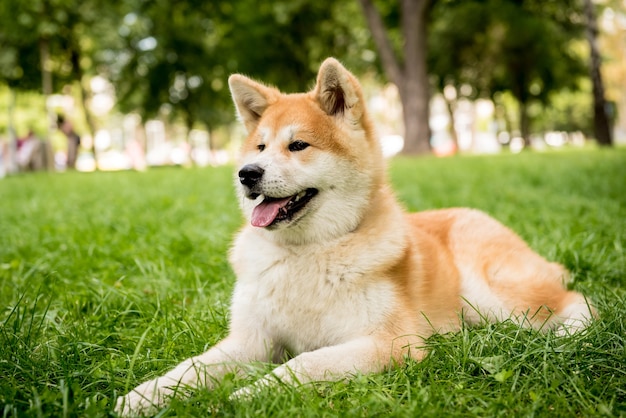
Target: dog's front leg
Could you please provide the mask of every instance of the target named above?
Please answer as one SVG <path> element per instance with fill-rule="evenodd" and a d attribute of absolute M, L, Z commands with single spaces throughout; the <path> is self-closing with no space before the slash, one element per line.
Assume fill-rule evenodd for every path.
<path fill-rule="evenodd" d="M 349 378 L 357 373 L 376 373 L 384 370 L 393 364 L 397 364 L 403 362 L 403 355 L 408 353 L 408 346 L 394 346 L 394 340 L 385 338 L 377 338 L 373 336 L 366 336 L 333 346 L 324 347 L 314 351 L 302 353 L 275 369 L 253 385 L 242 388 L 233 394 L 232 398 L 246 398 L 255 395 L 261 388 L 278 384 L 296 385 L 314 381 L 335 381 Z"/>
<path fill-rule="evenodd" d="M 231 335 L 203 354 L 187 359 L 162 376 L 141 384 L 124 396 L 118 397 L 115 412 L 122 416 L 154 414 L 158 409 L 166 404 L 169 398 L 178 394 L 184 394 L 186 390 L 201 387 L 211 387 L 213 383 L 227 373 L 233 371 L 237 372 L 243 364 L 259 360 L 267 361 L 271 348 L 261 340 L 255 344 L 254 339 L 239 337 Z"/>

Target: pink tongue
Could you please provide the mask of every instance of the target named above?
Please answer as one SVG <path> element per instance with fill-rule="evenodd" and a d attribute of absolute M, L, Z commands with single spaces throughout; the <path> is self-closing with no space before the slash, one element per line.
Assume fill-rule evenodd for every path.
<path fill-rule="evenodd" d="M 273 200 L 268 202 L 267 199 L 262 202 L 254 208 L 251 219 L 251 225 L 258 227 L 265 227 L 271 224 L 274 220 L 278 214 L 279 210 L 287 204 L 291 199 L 290 197 L 278 200 Z"/>

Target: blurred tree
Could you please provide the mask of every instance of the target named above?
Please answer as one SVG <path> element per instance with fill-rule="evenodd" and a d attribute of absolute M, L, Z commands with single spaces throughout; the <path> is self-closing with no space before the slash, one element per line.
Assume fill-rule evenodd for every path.
<path fill-rule="evenodd" d="M 222 29 L 220 21 L 220 3 L 187 0 L 174 3 L 162 0 L 150 2 L 128 0 L 122 3 L 118 9 L 119 21 L 112 27 L 120 36 L 100 52 L 97 59 L 103 65 L 102 69 L 113 83 L 116 89 L 119 109 L 123 112 L 137 111 L 145 120 L 165 114 L 171 121 L 179 117 L 190 131 L 197 122 L 203 122 L 209 130 L 224 119 L 222 113 L 227 97 L 222 90 L 225 71 L 220 62 L 216 46 L 222 41 Z"/>
<path fill-rule="evenodd" d="M 320 61 L 330 54 L 345 55 L 346 50 L 352 46 L 351 22 L 334 19 L 336 15 L 350 6 L 336 6 L 329 3 L 309 0 L 262 2 L 243 0 L 233 2 L 225 0 L 208 2 L 195 0 L 182 0 L 175 3 L 165 0 L 148 1 L 128 0 L 120 7 L 120 22 L 115 31 L 121 35 L 121 42 L 112 45 L 101 57 L 117 90 L 121 111 L 137 111 L 146 119 L 165 113 L 171 118 L 181 118 L 189 130 L 200 121 L 209 131 L 233 120 L 234 112 L 226 83 L 229 73 L 241 72 L 278 86 L 287 91 L 304 90 L 313 79 Z"/>
<path fill-rule="evenodd" d="M 0 5 L 0 25 L 2 29 L 0 33 L 0 80 L 13 89 L 20 90 L 40 90 L 42 86 L 39 46 L 39 35 L 32 16 L 21 12 L 21 9 L 29 5 L 24 2 L 14 2 L 20 4 L 14 4 L 10 1 L 2 1 Z"/>
<path fill-rule="evenodd" d="M 577 0 L 554 0 L 550 1 L 530 0 L 509 1 L 505 0 L 449 0 L 438 2 L 433 9 L 430 39 L 430 68 L 439 88 L 450 85 L 458 90 L 460 86 L 467 85 L 472 87 L 467 96 L 472 99 L 480 96 L 493 98 L 497 92 L 510 91 L 519 102 L 519 126 L 523 139 L 528 145 L 531 129 L 529 107 L 534 101 L 546 105 L 553 93 L 563 89 L 576 90 L 580 78 L 586 74 L 581 57 L 572 46 L 572 41 L 582 38 L 581 9 Z"/>
<path fill-rule="evenodd" d="M 450 120 L 450 134 L 458 149 L 458 140 L 455 128 L 455 110 L 459 99 L 464 98 L 474 100 L 480 96 L 479 92 L 488 92 L 489 76 L 494 64 L 488 60 L 493 60 L 495 56 L 487 51 L 493 46 L 484 36 L 477 36 L 477 31 L 482 30 L 488 19 L 488 11 L 483 3 L 475 2 L 469 2 L 464 4 L 452 5 L 447 2 L 440 2 L 433 7 L 429 29 L 427 65 L 433 86 L 436 90 L 443 93 L 443 97 L 446 103 Z"/>
<path fill-rule="evenodd" d="M 287 91 L 301 91 L 309 86 L 321 61 L 330 55 L 342 58 L 349 67 L 359 73 L 371 67 L 376 55 L 371 51 L 373 39 L 379 52 L 380 62 L 388 79 L 398 87 L 404 110 L 406 153 L 429 152 L 429 73 L 438 90 L 450 85 L 456 92 L 470 98 L 491 97 L 501 91 L 511 91 L 520 103 L 521 130 L 526 138 L 530 133 L 530 120 L 527 110 L 530 103 L 548 103 L 552 93 L 564 87 L 574 88 L 583 67 L 570 45 L 582 37 L 584 22 L 582 0 L 404 0 L 398 5 L 376 0 L 360 0 L 356 2 L 332 2 L 328 0 L 277 0 L 270 2 L 215 0 L 144 1 L 64 0 L 5 0 L 0 6 L 0 79 L 15 89 L 40 89 L 47 92 L 59 91 L 64 84 L 73 82 L 79 86 L 88 126 L 92 132 L 95 124 L 88 111 L 90 76 L 102 73 L 114 83 L 122 112 L 137 111 L 145 119 L 157 116 L 183 121 L 189 130 L 200 124 L 211 130 L 232 120 L 233 112 L 226 82 L 229 73 L 241 72 L 276 85 Z M 469 92 L 461 86 L 472 86 Z"/>
<path fill-rule="evenodd" d="M 557 94 L 552 95 L 549 105 L 542 107 L 535 117 L 534 122 L 534 126 L 537 131 L 545 132 L 556 131 L 572 132 L 579 131 L 588 137 L 592 137 L 594 128 L 593 117 L 593 101 L 589 79 L 580 79 L 581 87 L 575 90 L 567 89 L 561 91 Z"/>
<path fill-rule="evenodd" d="M 415 154 L 430 152 L 429 102 L 430 98 L 426 60 L 427 54 L 427 23 L 431 4 L 431 0 L 401 0 L 399 10 L 387 4 L 375 5 L 372 0 L 359 0 L 361 6 L 379 53 L 382 65 L 389 80 L 397 86 L 403 109 L 404 133 L 405 144 L 403 152 Z M 400 35 L 395 31 L 396 27 L 400 27 Z"/>
<path fill-rule="evenodd" d="M 599 47 L 602 52 L 602 73 L 606 96 L 609 104 L 611 128 L 611 132 L 615 135 L 614 141 L 619 139 L 623 142 L 626 138 L 626 88 L 626 48 L 624 48 L 624 40 L 626 36 L 626 4 L 621 0 L 609 0 L 602 4 L 606 7 L 598 11 L 598 28 L 600 32 Z"/>
<path fill-rule="evenodd" d="M 101 11 L 106 9 L 103 0 L 68 1 L 34 0 L 26 2 L 17 0 L 5 0 L 0 6 L 0 26 L 4 29 L 0 34 L 0 79 L 17 91 L 38 89 L 46 96 L 61 91 L 64 86 L 75 82 L 79 88 L 82 108 L 86 123 L 92 137 L 95 130 L 94 122 L 88 104 L 90 94 L 86 72 L 93 70 L 90 59 L 92 40 L 98 37 L 94 30 L 101 18 Z M 53 125 L 56 119 L 51 109 L 47 107 L 49 125 Z"/>
<path fill-rule="evenodd" d="M 53 63 L 50 58 L 50 39 L 58 28 L 47 16 L 47 3 L 43 1 L 23 2 L 8 0 L 0 3 L 0 25 L 3 29 L 0 33 L 0 80 L 6 83 L 12 90 L 12 98 L 21 91 L 38 90 L 46 96 L 53 92 L 52 79 Z M 46 130 L 52 122 L 53 118 L 49 115 Z M 12 127 L 13 123 L 11 119 L 8 126 Z"/>
<path fill-rule="evenodd" d="M 609 146 L 613 143 L 612 138 L 611 125 L 608 114 L 608 105 L 605 98 L 604 85 L 600 69 L 601 63 L 601 59 L 598 46 L 598 30 L 594 5 L 591 0 L 584 0 L 584 9 L 587 39 L 590 47 L 590 59 L 589 68 L 593 89 L 594 129 L 596 140 L 600 145 Z"/>

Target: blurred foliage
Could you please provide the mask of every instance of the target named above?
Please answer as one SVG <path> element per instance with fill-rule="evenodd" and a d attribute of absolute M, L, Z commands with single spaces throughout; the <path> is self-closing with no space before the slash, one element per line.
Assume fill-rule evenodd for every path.
<path fill-rule="evenodd" d="M 304 0 L 278 0 L 270 2 L 215 0 L 210 1 L 190 0 L 114 0 L 2 0 L 0 8 L 0 82 L 17 91 L 38 91 L 42 85 L 41 47 L 47 44 L 51 59 L 44 65 L 52 72 L 54 92 L 61 92 L 68 83 L 78 82 L 82 87 L 93 75 L 102 75 L 114 84 L 120 112 L 138 112 L 144 118 L 163 117 L 184 122 L 188 128 L 201 124 L 209 130 L 232 121 L 233 113 L 226 80 L 230 73 L 240 72 L 279 86 L 286 91 L 303 91 L 311 86 L 319 63 L 327 56 L 337 56 L 357 73 L 371 71 L 382 74 L 370 35 L 357 2 L 340 2 Z M 511 92 L 520 103 L 536 102 L 543 106 L 554 105 L 555 118 L 577 130 L 581 119 L 556 114 L 557 108 L 570 109 L 569 96 L 576 103 L 581 77 L 585 78 L 584 53 L 572 46 L 583 36 L 579 0 L 432 0 L 429 22 L 428 64 L 434 89 L 440 91 L 447 85 L 471 87 L 468 98 L 490 97 L 499 92 Z M 399 5 L 376 0 L 394 48 L 400 51 L 402 43 Z M 548 126 L 537 118 L 536 126 Z M 569 93 L 556 98 L 561 90 Z"/>
<path fill-rule="evenodd" d="M 233 112 L 226 81 L 230 73 L 241 72 L 278 85 L 288 91 L 303 90 L 314 78 L 317 64 L 328 55 L 346 56 L 356 36 L 352 32 L 352 22 L 338 17 L 338 6 L 306 0 L 265 2 L 261 3 L 249 0 L 208 2 L 191 0 L 172 2 L 165 0 L 150 2 L 127 0 L 119 9 L 120 23 L 116 28 L 121 38 L 116 45 L 103 51 L 100 56 L 117 88 L 121 111 L 138 111 L 145 117 L 153 117 L 163 111 L 171 117 L 181 117 L 189 128 L 199 121 L 210 129 L 232 118 Z"/>
<path fill-rule="evenodd" d="M 560 131 L 569 132 L 578 131 L 582 132 L 589 137 L 593 135 L 593 107 L 590 81 L 586 79 L 580 81 L 581 85 L 578 89 L 566 89 L 561 91 L 557 94 L 553 94 L 548 106 L 544 106 L 536 112 L 534 128 L 539 132 Z"/>
<path fill-rule="evenodd" d="M 556 91 L 577 91 L 581 77 L 587 76 L 585 57 L 574 48 L 575 41 L 584 39 L 584 29 L 581 3 L 577 0 L 554 0 L 550 1 L 532 0 L 520 1 L 500 0 L 441 0 L 433 7 L 431 20 L 429 68 L 437 86 L 441 90 L 447 85 L 452 85 L 460 92 L 463 85 L 471 86 L 466 95 L 472 99 L 479 97 L 492 98 L 495 94 L 508 91 L 512 93 L 520 105 L 520 119 L 531 117 L 528 106 L 536 104 L 548 105 Z M 528 126 L 522 126 L 522 135 L 527 137 L 529 133 Z"/>
<path fill-rule="evenodd" d="M 41 109 L 44 109 L 43 97 L 39 92 L 33 91 L 26 91 L 19 94 L 14 94 L 14 91 L 10 91 L 8 87 L 0 85 L 0 115 L 7 115 L 11 106 L 21 109 L 28 109 L 29 111 L 14 112 L 13 121 L 13 129 L 17 137 L 21 137 L 26 136 L 29 130 L 33 130 L 36 136 L 44 138 L 47 128 L 47 120 L 41 117 Z M 6 129 L 6 122 L 0 118 L 0 134 Z"/>
<path fill-rule="evenodd" d="M 93 41 L 110 29 L 101 18 L 107 9 L 107 3 L 103 0 L 32 0 L 28 1 L 6 0 L 0 4 L 0 57 L 0 79 L 16 90 L 34 90 L 42 88 L 41 73 L 44 67 L 52 73 L 55 84 L 53 88 L 56 92 L 61 91 L 64 85 L 76 79 L 84 71 L 94 73 L 95 69 L 89 57 L 97 43 Z M 50 56 L 49 62 L 42 63 L 41 51 L 44 44 L 48 45 Z"/>

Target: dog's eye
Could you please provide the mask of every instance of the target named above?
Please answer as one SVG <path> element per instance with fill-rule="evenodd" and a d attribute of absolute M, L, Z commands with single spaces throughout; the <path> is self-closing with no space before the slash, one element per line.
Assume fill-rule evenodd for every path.
<path fill-rule="evenodd" d="M 257 148 L 261 153 L 265 148 L 265 144 L 259 144 L 258 146 L 257 144 Z"/>
<path fill-rule="evenodd" d="M 289 144 L 288 149 L 293 152 L 297 151 L 301 151 L 307 148 L 310 144 L 300 140 L 297 140 Z"/>

